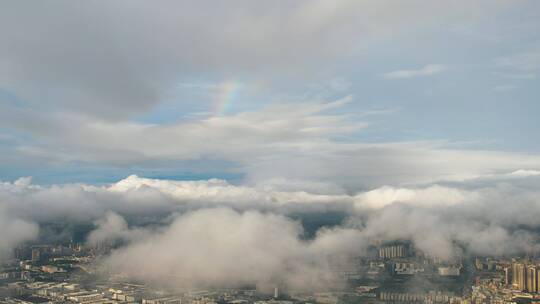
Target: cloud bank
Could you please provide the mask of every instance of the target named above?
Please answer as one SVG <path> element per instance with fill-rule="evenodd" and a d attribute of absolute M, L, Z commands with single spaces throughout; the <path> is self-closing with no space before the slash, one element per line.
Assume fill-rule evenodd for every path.
<path fill-rule="evenodd" d="M 111 185 L 95 186 L 80 184 L 44 186 L 33 185 L 28 178 L 1 184 L 2 215 L 0 223 L 4 240 L 2 250 L 7 253 L 16 245 L 37 236 L 37 225 L 55 219 L 93 224 L 95 228 L 86 240 L 91 246 L 105 242 L 118 242 L 121 246 L 102 259 L 108 270 L 133 278 L 162 285 L 171 284 L 177 287 L 205 287 L 231 285 L 255 284 L 264 290 L 281 283 L 301 290 L 322 286 L 339 286 L 341 282 L 330 269 L 337 260 L 369 255 L 369 249 L 373 242 L 401 240 L 411 240 L 416 248 L 431 256 L 448 259 L 466 255 L 501 255 L 536 252 L 540 249 L 538 235 L 540 210 L 539 173 L 534 170 L 519 170 L 506 173 L 474 177 L 467 180 L 405 186 L 385 186 L 350 194 L 329 187 L 330 193 L 310 192 L 311 183 L 291 183 L 294 187 L 285 187 L 285 181 L 251 185 L 235 185 L 222 180 L 180 181 L 150 179 L 132 176 Z M 324 217 L 334 212 L 345 214 L 344 220 L 327 227 L 321 226 L 313 237 L 306 237 L 303 220 L 315 216 Z"/>
<path fill-rule="evenodd" d="M 335 287 L 339 282 L 328 266 L 328 258 L 343 250 L 346 244 L 348 252 L 357 251 L 360 255 L 365 245 L 358 232 L 351 236 L 349 230 L 337 229 L 322 231 L 312 242 L 300 241 L 302 229 L 299 224 L 283 216 L 250 211 L 240 213 L 227 209 L 219 208 L 199 210 L 179 217 L 164 231 L 114 252 L 105 262 L 106 267 L 118 271 L 132 278 L 177 287 L 231 287 L 256 285 L 260 289 L 272 290 L 276 286 L 287 286 L 295 289 Z"/>

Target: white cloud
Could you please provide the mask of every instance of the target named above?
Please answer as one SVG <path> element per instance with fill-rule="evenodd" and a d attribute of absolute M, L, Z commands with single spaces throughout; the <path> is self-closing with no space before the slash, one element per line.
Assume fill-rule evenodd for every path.
<path fill-rule="evenodd" d="M 396 188 L 387 186 L 379 188 L 359 194 L 355 198 L 357 208 L 361 210 L 365 208 L 370 208 L 379 209 L 397 203 L 402 203 L 424 207 L 442 207 L 465 203 L 469 201 L 474 201 L 479 199 L 478 193 L 464 190 L 434 185 L 426 188 Z"/>
<path fill-rule="evenodd" d="M 104 262 L 108 269 L 118 271 L 131 277 L 178 288 L 197 287 L 226 287 L 256 284 L 259 289 L 272 290 L 275 286 L 284 285 L 292 289 L 323 288 L 335 287 L 339 282 L 333 273 L 329 271 L 327 257 L 338 251 L 343 250 L 344 243 L 349 254 L 353 249 L 360 254 L 365 246 L 359 231 L 337 229 L 325 231 L 313 241 L 304 241 L 300 240 L 302 229 L 299 224 L 285 217 L 251 211 L 240 213 L 227 209 L 206 209 L 187 214 L 177 218 L 165 231 L 156 234 L 149 240 L 143 240 L 116 251 Z"/>
<path fill-rule="evenodd" d="M 382 74 L 385 79 L 404 79 L 417 77 L 430 76 L 436 75 L 448 70 L 447 66 L 439 64 L 430 64 L 416 70 L 398 70 Z"/>
<path fill-rule="evenodd" d="M 113 244 L 117 241 L 131 241 L 143 239 L 149 235 L 146 230 L 135 228 L 130 229 L 127 223 L 123 217 L 111 211 L 107 211 L 104 216 L 105 217 L 99 219 L 94 222 L 96 229 L 89 234 L 87 238 L 87 243 L 91 246 L 97 246 L 105 244 Z"/>
<path fill-rule="evenodd" d="M 331 187 L 325 187 L 331 192 L 309 191 L 314 186 L 309 182 L 294 182 L 293 186 L 288 186 L 285 181 L 266 183 L 259 185 L 233 185 L 223 180 L 192 181 L 157 180 L 132 176 L 108 186 L 94 186 L 82 184 L 41 186 L 30 184 L 29 181 L 0 184 L 0 200 L 2 204 L 0 226 L 7 232 L 2 250 L 7 253 L 14 246 L 37 235 L 36 223 L 61 220 L 67 223 L 94 223 L 96 227 L 87 240 L 90 244 L 119 240 L 127 241 L 136 252 L 149 250 L 145 244 L 155 242 L 169 246 L 173 252 L 184 249 L 174 247 L 187 239 L 175 239 L 176 223 L 191 218 L 193 214 L 203 214 L 201 224 L 212 218 L 216 231 L 230 231 L 231 222 L 244 221 L 247 212 L 247 226 L 254 218 L 263 222 L 275 220 L 286 227 L 296 227 L 272 232 L 277 235 L 283 233 L 301 253 L 302 259 L 315 256 L 321 257 L 331 253 L 355 254 L 359 248 L 365 248 L 370 240 L 410 239 L 426 253 L 448 258 L 458 254 L 455 242 L 466 245 L 472 253 L 481 254 L 488 252 L 507 253 L 525 249 L 538 250 L 537 232 L 540 209 L 539 175 L 536 170 L 519 170 L 486 177 L 439 185 L 431 184 L 413 187 L 387 186 L 347 195 Z M 308 242 L 300 241 L 298 227 L 286 217 L 301 214 L 305 217 L 325 217 L 327 212 L 344 214 L 349 217 L 349 221 L 328 231 L 322 229 L 315 239 Z M 135 226 L 129 227 L 123 217 L 134 219 L 139 217 L 152 218 L 159 229 L 145 229 Z M 238 211 L 220 211 L 232 221 L 216 222 L 214 212 L 215 208 L 233 209 Z M 250 241 L 253 236 L 246 232 L 238 242 Z M 225 254 L 224 259 L 235 260 L 236 252 L 233 256 Z M 225 236 L 215 242 L 224 242 L 229 239 Z M 289 259 L 290 255 L 283 255 L 282 259 Z M 207 246 L 218 246 L 208 242 Z M 205 273 L 199 278 L 204 281 Z M 243 272 L 239 279 L 245 278 Z M 183 228 L 193 229 L 190 225 Z"/>
<path fill-rule="evenodd" d="M 13 248 L 27 241 L 34 240 L 38 235 L 39 228 L 35 223 L 16 217 L 12 216 L 6 212 L 2 204 L 0 202 L 0 260 L 11 257 Z"/>
<path fill-rule="evenodd" d="M 282 5 L 271 3 L 260 6 L 244 0 L 239 6 L 216 7 L 214 3 L 198 1 L 155 6 L 139 1 L 114 5 L 85 3 L 84 10 L 68 1 L 59 1 L 53 9 L 41 9 L 22 3 L 5 3 L 0 11 L 0 33 L 9 40 L 0 47 L 0 82 L 7 93 L 14 96 L 18 104 L 0 103 L 0 127 L 13 131 L 20 140 L 4 145 L 0 163 L 18 168 L 37 167 L 47 169 L 72 165 L 93 168 L 114 168 L 124 172 L 126 168 L 183 170 L 201 172 L 236 173 L 254 183 L 280 178 L 336 185 L 341 188 L 355 189 L 408 182 L 422 182 L 538 166 L 538 158 L 512 154 L 471 151 L 450 151 L 442 147 L 431 148 L 432 144 L 398 143 L 363 144 L 358 140 L 360 132 L 369 125 L 360 118 L 380 111 L 351 114 L 350 97 L 334 102 L 289 102 L 248 111 L 237 110 L 235 115 L 216 117 L 208 116 L 208 105 L 197 108 L 189 120 L 166 123 L 142 123 L 132 119 L 150 111 L 165 100 L 174 100 L 180 110 L 187 101 L 172 95 L 180 87 L 190 90 L 213 90 L 221 88 L 214 81 L 232 79 L 269 85 L 275 82 L 285 83 L 296 90 L 308 83 L 325 83 L 323 90 L 339 91 L 348 89 L 351 84 L 348 73 L 318 73 L 321 66 L 351 66 L 340 61 L 346 58 L 368 62 L 365 52 L 389 37 L 405 36 L 445 20 L 467 20 L 474 23 L 513 4 L 509 1 L 482 1 L 481 9 L 439 2 L 416 0 L 406 4 L 384 1 L 337 1 L 329 4 L 324 1 L 313 1 Z M 432 63 L 419 69 L 391 72 L 390 77 L 432 75 L 443 71 L 448 67 Z M 72 41 L 68 48 L 58 48 L 66 41 Z M 456 164 L 443 161 L 452 156 Z M 188 117 L 190 113 L 178 113 L 178 117 Z"/>
<path fill-rule="evenodd" d="M 328 140 L 330 136 L 350 134 L 365 127 L 365 123 L 351 121 L 347 115 L 325 114 L 325 111 L 338 108 L 351 101 L 351 97 L 347 97 L 329 103 L 317 102 L 298 104 L 282 104 L 270 106 L 258 111 L 243 112 L 232 116 L 203 118 L 199 120 L 164 125 L 146 124 L 131 122 L 95 121 L 83 116 L 58 114 L 50 116 L 39 113 L 25 113 L 7 110 L 0 115 L 3 119 L 0 124 L 22 130 L 40 138 L 45 146 L 21 150 L 38 158 L 42 152 L 44 157 L 52 157 L 57 160 L 108 163 L 124 163 L 143 162 L 149 159 L 167 160 L 171 159 L 182 160 L 199 159 L 205 157 L 236 161 L 240 157 L 287 149 L 289 145 L 309 145 Z M 77 130 L 69 127 L 77 124 Z M 32 120 L 36 123 L 26 123 Z"/>
<path fill-rule="evenodd" d="M 345 113 L 343 106 L 351 102 L 351 96 L 331 102 L 314 102 L 281 104 L 228 116 L 212 117 L 161 125 L 127 122 L 96 121 L 80 116 L 58 114 L 52 116 L 38 113 L 0 112 L 0 125 L 15 127 L 40 138 L 39 142 L 12 147 L 14 153 L 9 156 L 39 161 L 40 165 L 61 165 L 73 163 L 130 168 L 135 164 L 143 168 L 189 168 L 195 164 L 198 171 L 210 170 L 243 174 L 250 183 L 258 183 L 273 179 L 297 180 L 331 184 L 354 191 L 389 184 L 432 182 L 442 180 L 454 180 L 524 168 L 540 169 L 540 155 L 467 149 L 460 150 L 451 147 L 452 143 L 438 142 L 409 142 L 363 143 L 354 139 L 368 126 L 354 115 Z"/>
<path fill-rule="evenodd" d="M 496 65 L 501 68 L 507 68 L 523 72 L 530 72 L 525 75 L 535 75 L 529 73 L 534 72 L 540 70 L 540 50 L 534 49 L 527 51 L 523 52 L 514 54 L 504 57 L 497 58 L 495 61 Z"/>
<path fill-rule="evenodd" d="M 351 202 L 351 197 L 344 194 L 332 194 L 320 193 L 321 189 L 314 193 L 306 192 L 306 188 L 314 188 L 310 182 L 298 183 L 291 189 L 287 182 L 283 180 L 283 185 L 271 183 L 272 187 L 267 183 L 254 187 L 239 185 L 233 185 L 223 180 L 215 179 L 196 181 L 177 181 L 142 178 L 133 175 L 110 186 L 107 191 L 123 193 L 135 192 L 147 188 L 156 190 L 171 197 L 180 202 L 188 203 L 221 204 L 233 205 L 243 209 L 252 207 L 276 209 L 291 207 L 299 203 L 305 211 L 310 210 L 310 205 L 324 204 L 334 204 L 338 208 L 346 208 L 340 204 L 346 204 Z M 280 189 L 284 186 L 290 189 Z"/>
<path fill-rule="evenodd" d="M 513 254 L 525 250 L 540 251 L 537 218 L 540 214 L 540 196 L 537 175 L 524 169 L 525 174 L 504 173 L 491 183 L 478 186 L 472 183 L 449 186 L 432 185 L 413 188 L 384 187 L 350 196 L 357 210 L 349 210 L 350 219 L 345 225 L 320 230 L 312 240 L 301 241 L 301 226 L 282 215 L 274 215 L 283 206 L 277 201 L 273 212 L 260 213 L 261 205 L 254 204 L 239 212 L 221 208 L 211 208 L 180 215 L 162 231 L 151 233 L 146 237 L 114 252 L 105 262 L 107 268 L 150 283 L 171 284 L 175 287 L 195 286 L 200 287 L 234 285 L 255 282 L 259 288 L 269 288 L 280 282 L 292 288 L 310 288 L 338 284 L 339 280 L 328 270 L 334 257 L 345 258 L 365 254 L 372 240 L 411 240 L 417 248 L 428 254 L 447 259 L 466 254 Z M 161 189 L 184 188 L 176 182 L 141 179 L 135 184 Z M 521 180 L 529 180 L 531 185 L 519 184 Z M 120 190 L 129 193 L 131 186 Z M 223 192 L 215 196 L 228 197 Z M 201 256 L 200 252 L 210 253 Z M 200 203 L 208 199 L 201 198 Z"/>
<path fill-rule="evenodd" d="M 540 171 L 536 170 L 529 170 L 519 169 L 521 170 L 517 170 L 508 174 L 508 176 L 515 177 L 523 177 L 536 176 L 540 175 Z"/>

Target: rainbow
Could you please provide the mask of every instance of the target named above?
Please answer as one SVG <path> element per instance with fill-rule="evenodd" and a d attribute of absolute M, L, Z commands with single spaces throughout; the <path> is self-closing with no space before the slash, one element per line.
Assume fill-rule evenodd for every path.
<path fill-rule="evenodd" d="M 221 116 L 225 114 L 230 109 L 233 102 L 236 96 L 242 85 L 239 81 L 233 80 L 235 81 L 226 81 L 220 84 L 216 94 L 215 100 L 213 105 L 212 112 L 213 116 Z"/>

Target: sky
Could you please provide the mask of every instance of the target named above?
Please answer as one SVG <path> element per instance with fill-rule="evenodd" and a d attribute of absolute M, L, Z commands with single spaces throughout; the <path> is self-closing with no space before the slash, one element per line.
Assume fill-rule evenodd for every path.
<path fill-rule="evenodd" d="M 16 1 L 0 2 L 0 260 L 10 256 L 14 247 L 29 242 L 67 238 L 73 225 L 91 226 L 85 245 L 121 240 L 125 245 L 99 261 L 106 267 L 143 281 L 202 287 L 255 283 L 258 288 L 271 290 L 280 282 L 302 290 L 337 284 L 329 269 L 328 256 L 367 256 L 374 241 L 410 240 L 418 250 L 447 261 L 466 255 L 511 255 L 540 251 L 540 143 L 537 139 L 540 132 L 540 2 L 520 0 L 390 1 L 204 1 Z M 64 231 L 50 234 L 46 223 L 62 223 Z M 306 220 L 319 229 L 308 231 Z"/>
<path fill-rule="evenodd" d="M 535 138 L 538 133 L 540 49 L 539 5 L 537 1 L 465 1 L 439 2 L 414 0 L 410 1 L 278 1 L 266 2 L 238 1 L 235 5 L 205 1 L 164 1 L 159 6 L 142 1 L 126 1 L 74 3 L 70 1 L 5 1 L 0 6 L 0 180 L 9 181 L 28 175 L 41 184 L 83 182 L 95 184 L 110 183 L 134 174 L 149 177 L 187 180 L 220 178 L 239 183 L 257 183 L 277 178 L 333 183 L 348 189 L 366 189 L 384 184 L 420 183 L 529 169 L 540 169 L 540 145 Z"/>

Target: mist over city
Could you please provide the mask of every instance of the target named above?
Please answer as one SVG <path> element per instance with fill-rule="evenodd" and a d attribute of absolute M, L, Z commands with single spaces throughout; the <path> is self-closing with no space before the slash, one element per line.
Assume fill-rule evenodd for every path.
<path fill-rule="evenodd" d="M 131 1 L 6 0 L 0 3 L 0 304 L 354 304 L 540 304 L 540 82 L 540 2 L 529 0 L 430 1 L 426 0 L 202 1 Z"/>

